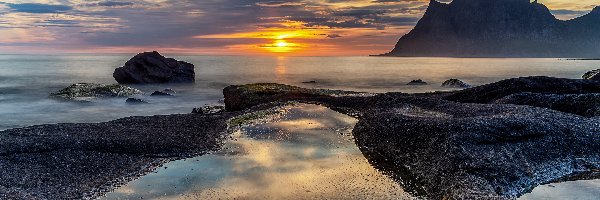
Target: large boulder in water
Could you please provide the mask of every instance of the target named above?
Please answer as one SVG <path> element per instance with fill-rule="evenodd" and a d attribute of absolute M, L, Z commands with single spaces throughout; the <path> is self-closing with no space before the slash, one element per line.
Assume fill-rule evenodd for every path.
<path fill-rule="evenodd" d="M 195 82 L 195 78 L 194 65 L 186 62 L 176 60 L 172 58 L 166 58 L 157 52 L 155 51 L 151 52 L 140 53 L 131 59 L 122 67 L 115 69 L 113 76 L 118 83 L 125 84 L 161 83 L 186 83 Z"/>
<path fill-rule="evenodd" d="M 141 95 L 144 93 L 137 89 L 126 86 L 113 84 L 114 85 L 109 85 L 89 83 L 79 83 L 75 84 L 51 94 L 50 97 L 54 98 L 67 100 L 86 101 L 96 98 L 115 97 L 128 97 L 137 95 Z"/>

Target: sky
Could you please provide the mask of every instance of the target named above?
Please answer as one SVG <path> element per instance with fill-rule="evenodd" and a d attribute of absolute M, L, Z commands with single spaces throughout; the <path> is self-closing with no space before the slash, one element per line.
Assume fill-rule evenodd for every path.
<path fill-rule="evenodd" d="M 400 37 L 411 30 L 427 8 L 428 0 L 220 0 L 35 0 L 0 0 L 0 54 L 15 54 L 28 53 L 37 54 L 60 53 L 131 53 L 155 50 L 163 52 L 209 55 L 269 55 L 310 56 L 342 56 L 380 54 L 391 50 Z M 569 19 L 586 14 L 595 6 L 600 4 L 599 0 L 538 0 L 548 6 L 559 19 Z"/>

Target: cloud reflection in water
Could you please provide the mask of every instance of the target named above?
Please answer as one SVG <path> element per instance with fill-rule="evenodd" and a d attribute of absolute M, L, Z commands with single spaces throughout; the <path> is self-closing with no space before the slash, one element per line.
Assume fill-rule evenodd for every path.
<path fill-rule="evenodd" d="M 244 128 L 234 135 L 234 139 L 228 142 L 223 150 L 209 155 L 170 163 L 155 173 L 136 180 L 108 195 L 106 199 L 183 199 L 367 199 L 411 199 L 396 182 L 380 173 L 371 166 L 356 147 L 350 133 L 357 120 L 320 106 L 312 105 L 300 105 L 290 109 L 286 116 L 281 121 Z"/>

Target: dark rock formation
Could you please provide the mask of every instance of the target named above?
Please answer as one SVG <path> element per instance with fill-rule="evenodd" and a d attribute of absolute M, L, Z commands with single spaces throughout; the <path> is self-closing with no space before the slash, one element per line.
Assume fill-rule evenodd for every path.
<path fill-rule="evenodd" d="M 316 81 L 312 80 L 314 81 L 305 81 L 301 83 L 308 84 L 315 84 L 318 82 Z"/>
<path fill-rule="evenodd" d="M 32 195 L 37 199 L 94 199 L 113 188 L 150 172 L 164 163 L 173 160 L 200 155 L 220 148 L 227 128 L 227 121 L 233 113 L 224 113 L 217 115 L 193 115 L 195 114 L 146 117 L 131 117 L 104 123 L 43 125 L 25 128 L 0 131 L 0 199 L 26 199 Z"/>
<path fill-rule="evenodd" d="M 450 79 L 448 80 L 447 80 L 441 85 L 442 87 L 457 88 L 467 88 L 471 87 L 470 85 L 458 79 Z"/>
<path fill-rule="evenodd" d="M 320 104 L 344 113 L 358 116 L 360 120 L 353 132 L 360 149 L 374 166 L 398 179 L 406 190 L 435 199 L 512 199 L 520 196 L 539 185 L 558 181 L 596 178 L 600 177 L 600 125 L 597 118 L 586 118 L 554 110 L 525 106 L 492 103 L 497 99 L 523 91 L 537 91 L 543 93 L 586 93 L 598 91 L 598 84 L 592 81 L 541 77 L 529 77 L 512 79 L 452 93 L 413 94 L 392 93 L 362 97 L 354 96 L 312 95 L 307 89 L 291 86 L 271 84 L 266 88 L 261 84 L 228 87 L 225 91 L 227 106 L 239 110 L 250 108 L 260 103 L 295 101 Z M 479 101 L 491 104 L 478 104 L 454 102 L 441 99 L 450 97 L 468 101 Z M 576 102 L 586 98 L 574 98 Z"/>
<path fill-rule="evenodd" d="M 166 92 L 156 91 L 152 93 L 151 96 L 157 96 L 170 97 L 175 96 L 171 94 Z"/>
<path fill-rule="evenodd" d="M 600 93 L 580 94 L 548 94 L 526 93 L 520 93 L 516 94 L 513 94 L 495 101 L 493 103 L 505 104 L 526 105 L 550 109 L 580 115 L 586 117 L 600 117 Z"/>
<path fill-rule="evenodd" d="M 600 82 L 585 80 L 570 79 L 547 77 L 537 76 L 539 77 L 531 77 L 515 78 L 464 90 L 456 92 L 444 98 L 448 100 L 466 103 L 490 103 L 494 101 L 513 94 L 527 92 L 535 93 L 566 94 L 600 93 Z"/>
<path fill-rule="evenodd" d="M 592 80 L 599 81 L 600 81 L 600 69 L 596 70 L 593 70 L 586 73 L 581 77 L 584 79 Z"/>
<path fill-rule="evenodd" d="M 420 79 L 416 79 L 418 80 L 413 80 L 406 85 L 428 85 L 428 83 Z"/>
<path fill-rule="evenodd" d="M 168 88 L 167 88 L 162 91 L 162 92 L 170 94 L 174 94 L 177 92 L 172 89 Z"/>
<path fill-rule="evenodd" d="M 141 99 L 133 98 L 128 98 L 126 101 L 126 103 L 131 104 L 147 104 L 149 103 Z"/>
<path fill-rule="evenodd" d="M 280 84 L 270 83 L 260 83 L 262 84 L 239 85 L 226 87 L 223 92 L 225 99 L 226 110 L 231 111 L 237 111 L 246 109 L 258 105 L 270 102 L 309 99 L 317 99 L 328 98 L 337 95 L 359 95 L 364 93 L 335 90 L 315 89 L 309 89 Z"/>
<path fill-rule="evenodd" d="M 440 56 L 463 57 L 590 57 L 597 58 L 600 54 L 600 7 L 595 8 L 591 13 L 573 20 L 563 21 L 557 19 L 552 15 L 547 7 L 536 2 L 531 3 L 527 0 L 496 0 L 492 1 L 472 0 L 455 0 L 448 4 L 431 0 L 427 11 L 417 24 L 414 29 L 400 39 L 393 50 L 383 56 Z"/>
<path fill-rule="evenodd" d="M 402 95 L 386 94 L 377 97 L 383 104 L 364 113 L 353 132 L 360 149 L 374 166 L 389 172 L 397 177 L 407 190 L 422 194 L 434 199 L 513 199 L 531 190 L 536 186 L 575 176 L 582 178 L 587 176 L 598 177 L 593 173 L 600 169 L 600 125 L 598 121 L 550 110 L 532 107 L 500 104 L 465 104 L 429 98 L 415 98 Z"/>
<path fill-rule="evenodd" d="M 194 65 L 186 62 L 176 60 L 172 58 L 166 58 L 155 51 L 153 52 L 147 52 L 138 54 L 127 62 L 123 67 L 115 69 L 113 76 L 118 83 L 125 84 L 159 83 L 189 83 L 195 81 Z"/>
<path fill-rule="evenodd" d="M 144 94 L 141 91 L 130 87 L 119 85 L 107 85 L 88 83 L 77 83 L 79 84 L 74 84 L 66 88 L 51 94 L 50 97 L 59 99 L 70 100 L 75 100 L 86 101 L 94 98 L 117 97 L 127 97 Z"/>

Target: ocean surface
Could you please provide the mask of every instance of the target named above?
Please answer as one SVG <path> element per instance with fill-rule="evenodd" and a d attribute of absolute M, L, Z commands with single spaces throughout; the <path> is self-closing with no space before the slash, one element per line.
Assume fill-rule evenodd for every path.
<path fill-rule="evenodd" d="M 140 98 L 151 103 L 142 105 L 129 105 L 125 103 L 126 98 L 97 99 L 87 104 L 49 99 L 49 94 L 75 83 L 92 83 L 115 84 L 111 73 L 134 55 L 0 55 L 0 130 L 50 123 L 101 122 L 131 116 L 139 116 L 190 113 L 194 107 L 222 102 L 222 89 L 228 85 L 264 82 L 275 82 L 307 87 L 337 89 L 370 92 L 403 92 L 410 93 L 449 90 L 439 86 L 447 79 L 456 78 L 476 86 L 514 77 L 538 75 L 571 78 L 579 78 L 587 71 L 600 68 L 600 61 L 584 61 L 557 59 L 412 58 L 358 57 L 266 57 L 165 55 L 196 64 L 196 83 L 188 84 L 129 85 L 145 92 Z M 268 198 L 293 199 L 348 197 L 371 197 L 385 199 L 409 199 L 413 197 L 403 192 L 396 183 L 371 167 L 356 147 L 349 132 L 357 121 L 322 107 L 309 105 L 301 105 L 288 108 L 288 114 L 282 121 L 242 128 L 221 152 L 186 160 L 169 163 L 155 173 L 142 177 L 107 195 L 105 199 L 127 199 L 143 197 L 153 199 L 241 198 L 256 199 Z M 600 181 L 593 180 L 553 184 L 539 187 L 521 199 L 594 199 L 600 196 Z M 170 87 L 178 93 L 172 98 L 151 97 L 147 94 Z M 407 86 L 408 81 L 422 79 L 430 84 L 426 86 Z M 317 83 L 302 83 L 313 80 Z"/>

